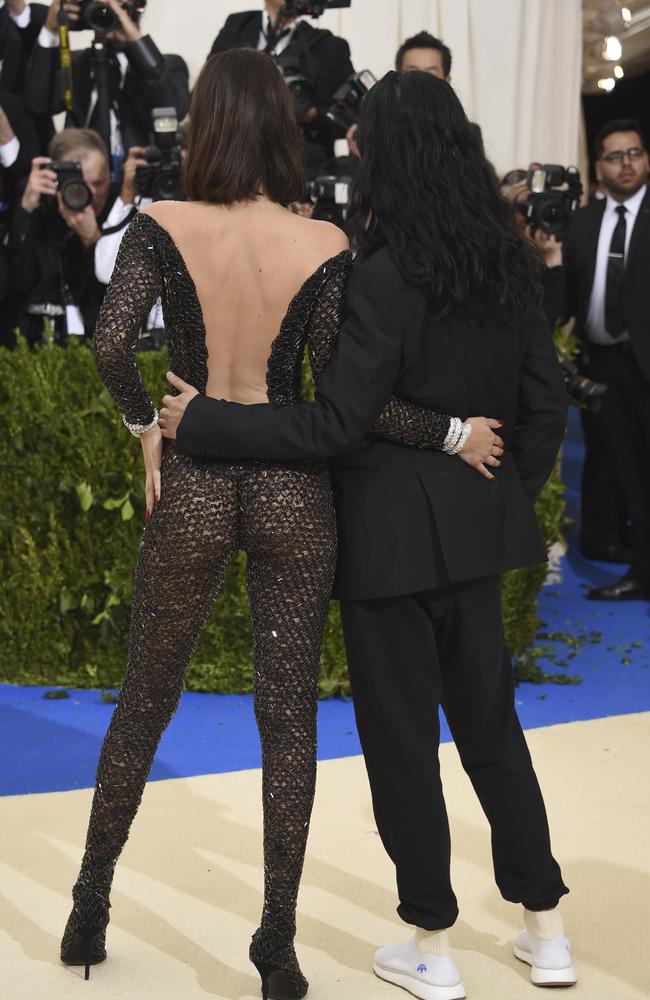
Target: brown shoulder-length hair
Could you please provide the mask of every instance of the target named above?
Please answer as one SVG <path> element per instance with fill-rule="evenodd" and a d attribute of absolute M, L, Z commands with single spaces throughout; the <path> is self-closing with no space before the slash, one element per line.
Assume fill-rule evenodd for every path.
<path fill-rule="evenodd" d="M 183 184 L 186 196 L 191 200 L 222 204 L 253 199 L 263 191 L 270 200 L 285 205 L 303 197 L 304 183 L 300 136 L 295 108 L 289 89 L 276 65 L 268 55 L 251 49 L 233 49 L 211 57 L 202 69 L 193 91 L 190 110 L 189 142 L 183 173 Z"/>

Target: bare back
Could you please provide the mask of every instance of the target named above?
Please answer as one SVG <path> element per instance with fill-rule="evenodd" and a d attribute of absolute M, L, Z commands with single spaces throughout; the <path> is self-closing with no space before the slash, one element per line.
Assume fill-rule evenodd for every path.
<path fill-rule="evenodd" d="M 203 315 L 206 336 L 208 376 L 206 395 L 241 403 L 267 403 L 267 369 L 272 347 L 291 302 L 308 278 L 327 260 L 348 247 L 347 239 L 341 231 L 327 223 L 306 220 L 265 199 L 228 207 L 196 202 L 159 202 L 145 210 L 168 232 L 181 255 L 194 284 Z"/>

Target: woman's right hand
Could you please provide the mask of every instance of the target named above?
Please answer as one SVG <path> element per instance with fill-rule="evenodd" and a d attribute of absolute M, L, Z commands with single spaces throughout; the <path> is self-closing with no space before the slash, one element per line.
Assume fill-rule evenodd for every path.
<path fill-rule="evenodd" d="M 494 476 L 488 467 L 498 468 L 501 464 L 500 458 L 504 453 L 504 442 L 495 431 L 503 427 L 503 421 L 482 417 L 469 417 L 464 423 L 472 425 L 472 431 L 462 449 L 458 453 L 458 457 L 481 473 L 485 477 L 490 480 L 495 480 Z"/>
<path fill-rule="evenodd" d="M 145 521 L 150 521 L 156 504 L 159 502 L 161 494 L 161 468 L 163 449 L 163 437 L 160 429 L 156 423 L 154 427 L 140 435 L 140 441 L 142 446 L 146 477 L 146 506 Z"/>

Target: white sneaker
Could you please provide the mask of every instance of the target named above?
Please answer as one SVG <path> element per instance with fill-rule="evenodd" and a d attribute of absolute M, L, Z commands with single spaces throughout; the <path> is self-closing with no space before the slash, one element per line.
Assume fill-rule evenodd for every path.
<path fill-rule="evenodd" d="M 521 961 L 531 965 L 531 982 L 539 987 L 570 987 L 577 983 L 577 975 L 573 962 L 570 944 L 566 937 L 560 936 L 545 940 L 525 930 L 517 938 L 514 948 L 514 954 Z"/>
<path fill-rule="evenodd" d="M 403 944 L 382 947 L 376 952 L 373 966 L 375 974 L 379 977 L 403 988 L 422 1000 L 464 1000 L 466 994 L 460 975 L 451 955 L 442 956 L 423 954 L 417 947 L 415 937 Z"/>

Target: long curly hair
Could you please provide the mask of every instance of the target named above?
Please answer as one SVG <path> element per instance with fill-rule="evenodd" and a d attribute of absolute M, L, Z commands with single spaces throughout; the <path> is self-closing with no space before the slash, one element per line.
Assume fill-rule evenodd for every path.
<path fill-rule="evenodd" d="M 428 291 L 435 316 L 456 315 L 477 319 L 490 311 L 504 321 L 525 312 L 540 291 L 540 260 L 531 244 L 517 232 L 513 209 L 498 192 L 494 171 L 484 152 L 479 128 L 468 120 L 458 98 L 449 83 L 424 72 L 414 71 L 404 73 L 390 72 L 368 93 L 363 105 L 358 136 L 361 160 L 354 197 L 357 241 L 363 255 L 368 255 L 386 244 L 408 283 Z"/>

